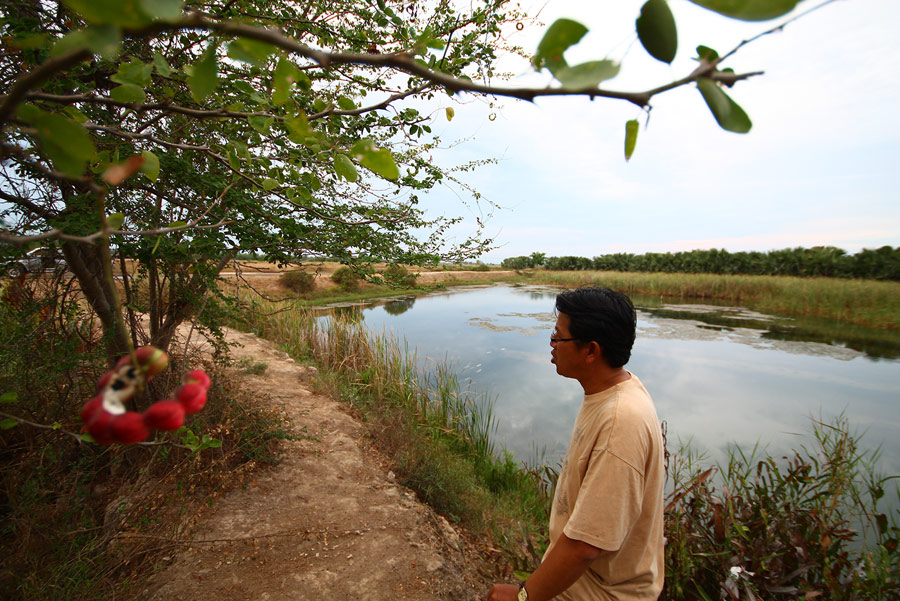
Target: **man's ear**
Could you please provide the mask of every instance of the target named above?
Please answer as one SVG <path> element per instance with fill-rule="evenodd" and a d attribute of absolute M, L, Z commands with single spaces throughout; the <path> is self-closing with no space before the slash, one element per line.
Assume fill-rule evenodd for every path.
<path fill-rule="evenodd" d="M 595 341 L 590 341 L 588 344 L 588 352 L 586 356 L 586 362 L 593 363 L 599 361 L 603 359 L 603 350 L 599 343 Z"/>

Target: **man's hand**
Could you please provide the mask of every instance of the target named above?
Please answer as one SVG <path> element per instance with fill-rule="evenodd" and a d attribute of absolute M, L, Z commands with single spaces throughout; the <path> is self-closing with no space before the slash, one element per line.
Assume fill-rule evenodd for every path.
<path fill-rule="evenodd" d="M 561 534 L 538 568 L 527 580 L 527 589 L 529 601 L 547 601 L 565 590 L 579 578 L 601 554 L 602 550 L 582 541 L 568 538 L 565 534 Z M 517 585 L 497 584 L 490 589 L 487 601 L 517 601 L 518 589 Z"/>
<path fill-rule="evenodd" d="M 507 584 L 494 584 L 490 590 L 487 597 L 487 601 L 517 601 L 517 599 L 519 588 L 517 585 Z"/>

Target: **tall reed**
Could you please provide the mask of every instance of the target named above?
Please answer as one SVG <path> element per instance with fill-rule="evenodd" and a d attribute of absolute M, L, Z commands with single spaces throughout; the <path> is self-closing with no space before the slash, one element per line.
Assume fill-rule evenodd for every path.
<path fill-rule="evenodd" d="M 875 457 L 861 452 L 858 438 L 850 433 L 847 419 L 839 417 L 832 423 L 813 422 L 813 444 L 802 446 L 790 456 L 778 459 L 731 447 L 727 464 L 705 470 L 688 448 L 671 456 L 668 472 L 673 489 L 666 508 L 666 585 L 661 599 L 714 599 L 733 600 L 773 599 L 900 600 L 900 509 L 900 489 L 895 488 L 896 499 L 884 498 L 894 477 L 879 476 L 872 468 Z"/>
<path fill-rule="evenodd" d="M 738 303 L 756 310 L 792 315 L 816 316 L 869 327 L 900 330 L 900 283 L 868 280 L 850 280 L 830 278 L 808 278 L 777 276 L 754 276 L 587 271 L 552 272 L 539 270 L 531 277 L 534 282 L 567 286 L 602 285 L 631 294 L 640 294 L 670 298 L 687 298 L 710 299 Z"/>

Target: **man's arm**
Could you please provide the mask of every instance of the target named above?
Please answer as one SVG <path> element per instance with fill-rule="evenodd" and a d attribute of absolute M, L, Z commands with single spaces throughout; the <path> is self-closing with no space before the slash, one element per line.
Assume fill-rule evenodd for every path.
<path fill-rule="evenodd" d="M 581 541 L 568 538 L 565 534 L 561 534 L 556 543 L 537 570 L 527 580 L 526 589 L 529 601 L 547 601 L 570 587 L 589 567 L 599 556 L 602 550 Z M 514 585 L 495 584 L 488 593 L 488 601 L 517 601 L 518 586 Z"/>

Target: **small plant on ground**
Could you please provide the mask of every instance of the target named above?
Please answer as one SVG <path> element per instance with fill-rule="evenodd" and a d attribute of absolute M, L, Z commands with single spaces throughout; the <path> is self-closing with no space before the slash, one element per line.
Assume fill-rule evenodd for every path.
<path fill-rule="evenodd" d="M 236 364 L 239 369 L 245 373 L 252 375 L 262 375 L 268 370 L 268 364 L 263 361 L 258 361 L 248 357 L 244 357 L 238 360 Z"/>

